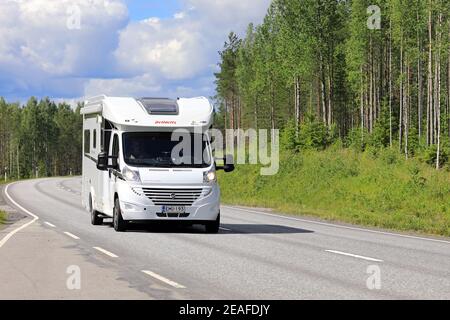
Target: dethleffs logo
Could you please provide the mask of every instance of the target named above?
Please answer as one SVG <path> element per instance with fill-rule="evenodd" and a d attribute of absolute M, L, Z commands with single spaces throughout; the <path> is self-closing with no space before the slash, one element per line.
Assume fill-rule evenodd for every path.
<path fill-rule="evenodd" d="M 155 121 L 155 125 L 175 125 L 178 123 L 175 121 L 163 121 L 157 120 L 159 121 Z"/>

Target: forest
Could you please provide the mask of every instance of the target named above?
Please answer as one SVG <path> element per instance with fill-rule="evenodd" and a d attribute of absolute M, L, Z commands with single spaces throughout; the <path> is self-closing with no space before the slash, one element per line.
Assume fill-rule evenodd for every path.
<path fill-rule="evenodd" d="M 74 108 L 65 103 L 56 104 L 48 98 L 43 99 L 39 101 L 32 96 L 23 107 L 20 103 L 8 103 L 0 97 L 0 171 L 2 179 L 8 180 L 38 177 L 74 175 L 81 174 L 81 146 L 82 118 L 79 112 L 81 105 Z"/>
<path fill-rule="evenodd" d="M 220 53 L 219 72 L 215 73 L 217 92 L 215 100 L 220 110 L 217 119 L 221 128 L 282 128 L 282 149 L 298 151 L 304 149 L 323 150 L 336 143 L 362 151 L 375 151 L 385 148 L 396 150 L 407 159 L 414 157 L 438 169 L 446 167 L 450 151 L 450 2 L 443 0 L 351 0 L 273 0 L 261 25 L 250 24 L 242 40 L 232 31 Z"/>
<path fill-rule="evenodd" d="M 395 150 L 407 159 L 415 158 L 438 169 L 448 166 L 450 151 L 450 2 L 443 0 L 372 0 L 273 0 L 261 25 L 249 24 L 245 37 L 241 39 L 232 31 L 220 53 L 219 70 L 215 75 L 217 91 L 214 99 L 217 111 L 216 126 L 220 128 L 276 128 L 282 130 L 282 149 L 297 152 L 301 150 L 324 150 L 335 144 L 357 150 L 375 153 L 381 149 Z M 7 102 L 0 97 L 0 174 L 11 179 L 60 175 L 80 174 L 81 134 L 82 119 L 79 113 L 81 104 L 74 108 L 64 103 L 56 103 L 47 98 L 39 100 L 31 98 L 23 105 Z"/>

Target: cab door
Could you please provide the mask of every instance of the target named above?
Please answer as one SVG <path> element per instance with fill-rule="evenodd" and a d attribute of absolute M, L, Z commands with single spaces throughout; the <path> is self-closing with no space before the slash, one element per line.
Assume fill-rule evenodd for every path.
<path fill-rule="evenodd" d="M 111 140 L 110 155 L 109 153 L 111 164 L 114 167 L 108 170 L 109 188 L 109 199 L 108 203 L 110 204 L 110 208 L 113 209 L 114 207 L 114 195 L 116 190 L 117 174 L 116 174 L 119 170 L 119 160 L 120 150 L 119 137 L 118 133 L 113 133 L 113 137 Z"/>

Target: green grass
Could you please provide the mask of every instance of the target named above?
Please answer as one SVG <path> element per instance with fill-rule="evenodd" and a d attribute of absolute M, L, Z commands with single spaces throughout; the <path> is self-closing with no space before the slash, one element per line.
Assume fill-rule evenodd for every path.
<path fill-rule="evenodd" d="M 259 166 L 251 165 L 238 165 L 233 173 L 219 173 L 219 179 L 222 191 L 222 202 L 229 204 L 271 208 L 281 212 L 317 217 L 327 220 L 398 230 L 446 236 L 450 236 L 450 169 L 443 169 L 439 171 L 414 159 L 406 161 L 394 150 L 384 150 L 377 153 L 362 153 L 336 147 L 323 151 L 303 151 L 297 154 L 286 152 L 280 154 L 280 172 L 274 176 L 260 176 Z"/>
<path fill-rule="evenodd" d="M 7 216 L 6 212 L 5 212 L 1 210 L 0 211 L 0 225 L 4 224 L 6 222 Z M 11 182 L 12 181 L 8 181 L 0 180 L 0 185 L 6 184 Z"/>
<path fill-rule="evenodd" d="M 0 225 L 4 224 L 6 221 L 7 216 L 5 212 L 0 210 Z"/>

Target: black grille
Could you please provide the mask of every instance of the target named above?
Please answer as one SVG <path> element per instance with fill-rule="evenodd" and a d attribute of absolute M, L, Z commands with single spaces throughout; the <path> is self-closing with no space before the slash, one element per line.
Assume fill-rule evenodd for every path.
<path fill-rule="evenodd" d="M 189 217 L 190 214 L 189 213 L 173 214 L 160 213 L 156 213 L 158 217 L 163 218 L 185 218 Z"/>
<path fill-rule="evenodd" d="M 188 189 L 172 189 L 150 188 L 143 188 L 144 194 L 156 205 L 161 205 L 184 206 L 191 206 L 201 195 L 203 190 L 202 188 Z"/>

